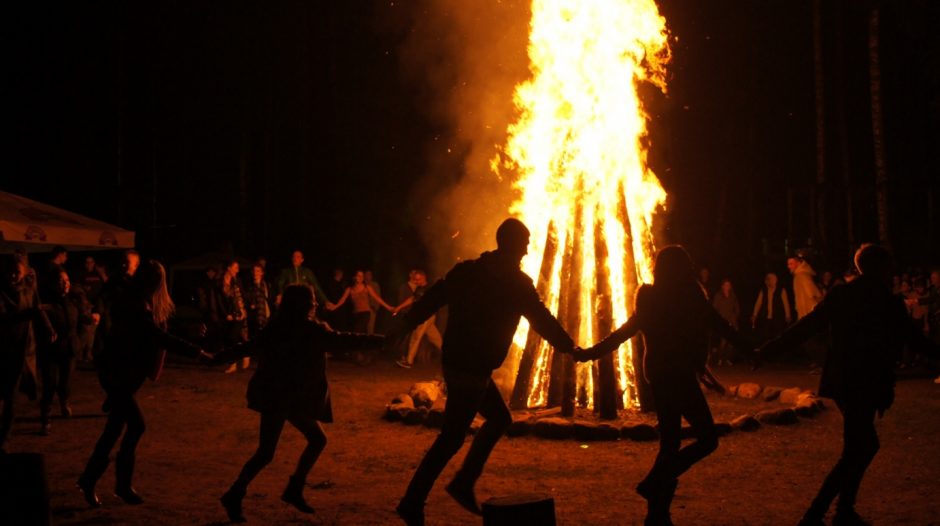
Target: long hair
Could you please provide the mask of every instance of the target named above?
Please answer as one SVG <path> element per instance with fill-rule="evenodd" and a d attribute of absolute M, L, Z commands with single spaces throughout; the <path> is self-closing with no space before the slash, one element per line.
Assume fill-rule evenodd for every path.
<path fill-rule="evenodd" d="M 163 327 L 176 309 L 168 291 L 165 270 L 161 263 L 152 259 L 141 265 L 135 276 L 135 282 L 144 300 L 148 301 L 151 307 L 155 324 Z"/>
<path fill-rule="evenodd" d="M 654 278 L 654 287 L 659 290 L 674 303 L 673 307 L 694 306 L 707 302 L 707 294 L 697 279 L 694 264 L 688 252 L 680 245 L 668 245 L 660 250 L 657 255 L 653 270 Z"/>

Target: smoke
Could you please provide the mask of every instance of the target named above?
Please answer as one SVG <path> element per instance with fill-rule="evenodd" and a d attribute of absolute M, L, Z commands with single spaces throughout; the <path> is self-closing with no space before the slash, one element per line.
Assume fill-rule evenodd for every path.
<path fill-rule="evenodd" d="M 422 109 L 440 131 L 427 147 L 425 172 L 412 196 L 411 210 L 432 258 L 431 267 L 438 272 L 447 270 L 458 260 L 469 258 L 495 246 L 495 229 L 508 214 L 509 207 L 516 197 L 511 180 L 499 177 L 490 170 L 490 163 L 506 140 L 506 128 L 514 119 L 513 89 L 529 76 L 527 50 L 530 9 L 529 0 L 426 0 L 415 6 L 409 34 L 400 49 L 401 71 L 420 96 Z"/>

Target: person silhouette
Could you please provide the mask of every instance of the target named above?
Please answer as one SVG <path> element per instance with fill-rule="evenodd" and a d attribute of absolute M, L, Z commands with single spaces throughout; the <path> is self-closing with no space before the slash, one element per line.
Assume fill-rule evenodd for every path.
<path fill-rule="evenodd" d="M 773 355 L 798 345 L 812 336 L 827 332 L 831 335 L 831 346 L 825 357 L 818 390 L 820 396 L 832 398 L 843 415 L 843 450 L 840 458 L 827 476 L 800 523 L 805 526 L 823 525 L 823 518 L 835 498 L 839 497 L 833 525 L 867 524 L 855 511 L 858 490 L 864 474 L 880 447 L 874 421 L 876 415 L 881 416 L 893 404 L 895 378 L 894 369 L 905 343 L 920 348 L 929 353 L 936 352 L 908 316 L 903 300 L 892 293 L 893 259 L 886 248 L 876 245 L 864 245 L 855 253 L 854 262 L 861 276 L 851 282 L 834 287 L 813 310 L 782 334 L 759 349 L 759 356 Z"/>
<path fill-rule="evenodd" d="M 669 509 L 681 474 L 717 449 L 718 435 L 708 404 L 700 387 L 700 382 L 709 388 L 724 393 L 724 388 L 708 369 L 707 361 L 711 328 L 738 348 L 747 348 L 747 344 L 724 318 L 713 308 L 701 283 L 697 281 L 692 260 L 683 246 L 671 245 L 659 250 L 654 266 L 654 281 L 652 285 L 643 285 L 637 290 L 635 312 L 626 323 L 594 346 L 574 353 L 574 358 L 579 361 L 593 360 L 615 350 L 628 339 L 641 332 L 645 340 L 644 371 L 651 388 L 659 426 L 660 448 L 652 468 L 635 489 L 649 503 L 645 524 L 671 524 Z M 682 416 L 691 424 L 696 441 L 680 449 L 680 433 Z"/>
<path fill-rule="evenodd" d="M 476 434 L 462 467 L 445 489 L 462 507 L 475 514 L 481 514 L 474 492 L 474 487 L 493 448 L 512 422 L 510 411 L 490 375 L 505 359 L 521 316 L 558 351 L 572 352 L 574 344 L 561 325 L 543 304 L 531 280 L 519 267 L 528 250 L 529 230 L 520 220 L 509 217 L 499 226 L 496 233 L 497 249 L 456 265 L 440 280 L 430 287 L 405 316 L 404 321 L 392 335 L 405 335 L 445 305 L 449 306 L 449 319 L 442 344 L 442 368 L 448 394 L 441 431 L 419 465 L 396 511 L 408 526 L 423 525 L 425 501 L 435 481 L 449 461 L 461 447 L 475 415 L 479 412 L 486 420 Z"/>

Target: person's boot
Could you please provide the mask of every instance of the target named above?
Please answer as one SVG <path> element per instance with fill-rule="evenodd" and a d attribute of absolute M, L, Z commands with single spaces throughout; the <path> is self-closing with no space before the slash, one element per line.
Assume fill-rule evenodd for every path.
<path fill-rule="evenodd" d="M 246 493 L 246 488 L 233 484 L 227 492 L 220 497 L 220 501 L 223 506 L 230 521 L 234 523 L 245 523 L 247 520 L 243 514 L 242 503 Z"/>
<path fill-rule="evenodd" d="M 847 507 L 837 507 L 836 512 L 833 517 L 832 524 L 834 526 L 870 526 L 870 523 L 863 519 L 853 508 Z"/>
<path fill-rule="evenodd" d="M 126 503 L 132 505 L 138 505 L 144 502 L 141 496 L 136 492 L 132 486 L 132 482 L 135 458 L 133 454 L 126 454 L 119 451 L 115 459 L 115 476 L 116 482 L 114 494 Z"/>
<path fill-rule="evenodd" d="M 303 495 L 303 491 L 305 483 L 304 479 L 296 476 L 291 476 L 287 485 L 281 497 L 282 501 L 290 504 L 303 513 L 311 514 L 315 513 L 315 509 L 310 506 L 304 499 Z"/>
<path fill-rule="evenodd" d="M 677 480 L 675 479 L 657 484 L 654 484 L 653 480 L 645 480 L 637 487 L 637 491 L 647 499 L 648 512 L 644 522 L 644 526 L 673 526 L 669 510 L 674 493 L 677 486 Z M 642 485 L 643 493 L 639 492 Z"/>
<path fill-rule="evenodd" d="M 97 482 L 107 468 L 110 460 L 106 457 L 97 457 L 93 455 L 89 460 L 88 463 L 79 478 L 76 485 L 82 493 L 84 499 L 89 506 L 93 508 L 100 508 L 101 502 L 95 492 L 95 487 Z"/>
<path fill-rule="evenodd" d="M 396 507 L 396 512 L 405 523 L 408 526 L 424 526 L 425 522 L 424 517 L 424 502 L 417 502 L 404 498 L 403 498 Z"/>
<path fill-rule="evenodd" d="M 446 492 L 464 509 L 476 515 L 482 515 L 482 512 L 475 496 L 474 487 L 474 483 L 465 481 L 458 475 L 445 488 Z"/>

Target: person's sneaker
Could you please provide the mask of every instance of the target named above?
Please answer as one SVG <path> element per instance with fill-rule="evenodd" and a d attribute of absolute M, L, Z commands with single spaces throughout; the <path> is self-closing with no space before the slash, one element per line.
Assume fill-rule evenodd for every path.
<path fill-rule="evenodd" d="M 412 368 L 412 364 L 403 359 L 400 359 L 395 362 L 398 366 L 405 369 L 409 369 Z"/>
<path fill-rule="evenodd" d="M 482 512 L 476 499 L 472 485 L 461 484 L 455 479 L 446 486 L 445 490 L 462 508 L 476 515 L 482 515 Z"/>
<path fill-rule="evenodd" d="M 400 518 L 404 521 L 407 526 L 424 526 L 424 503 L 415 503 L 402 499 L 396 507 L 396 512 Z"/>

